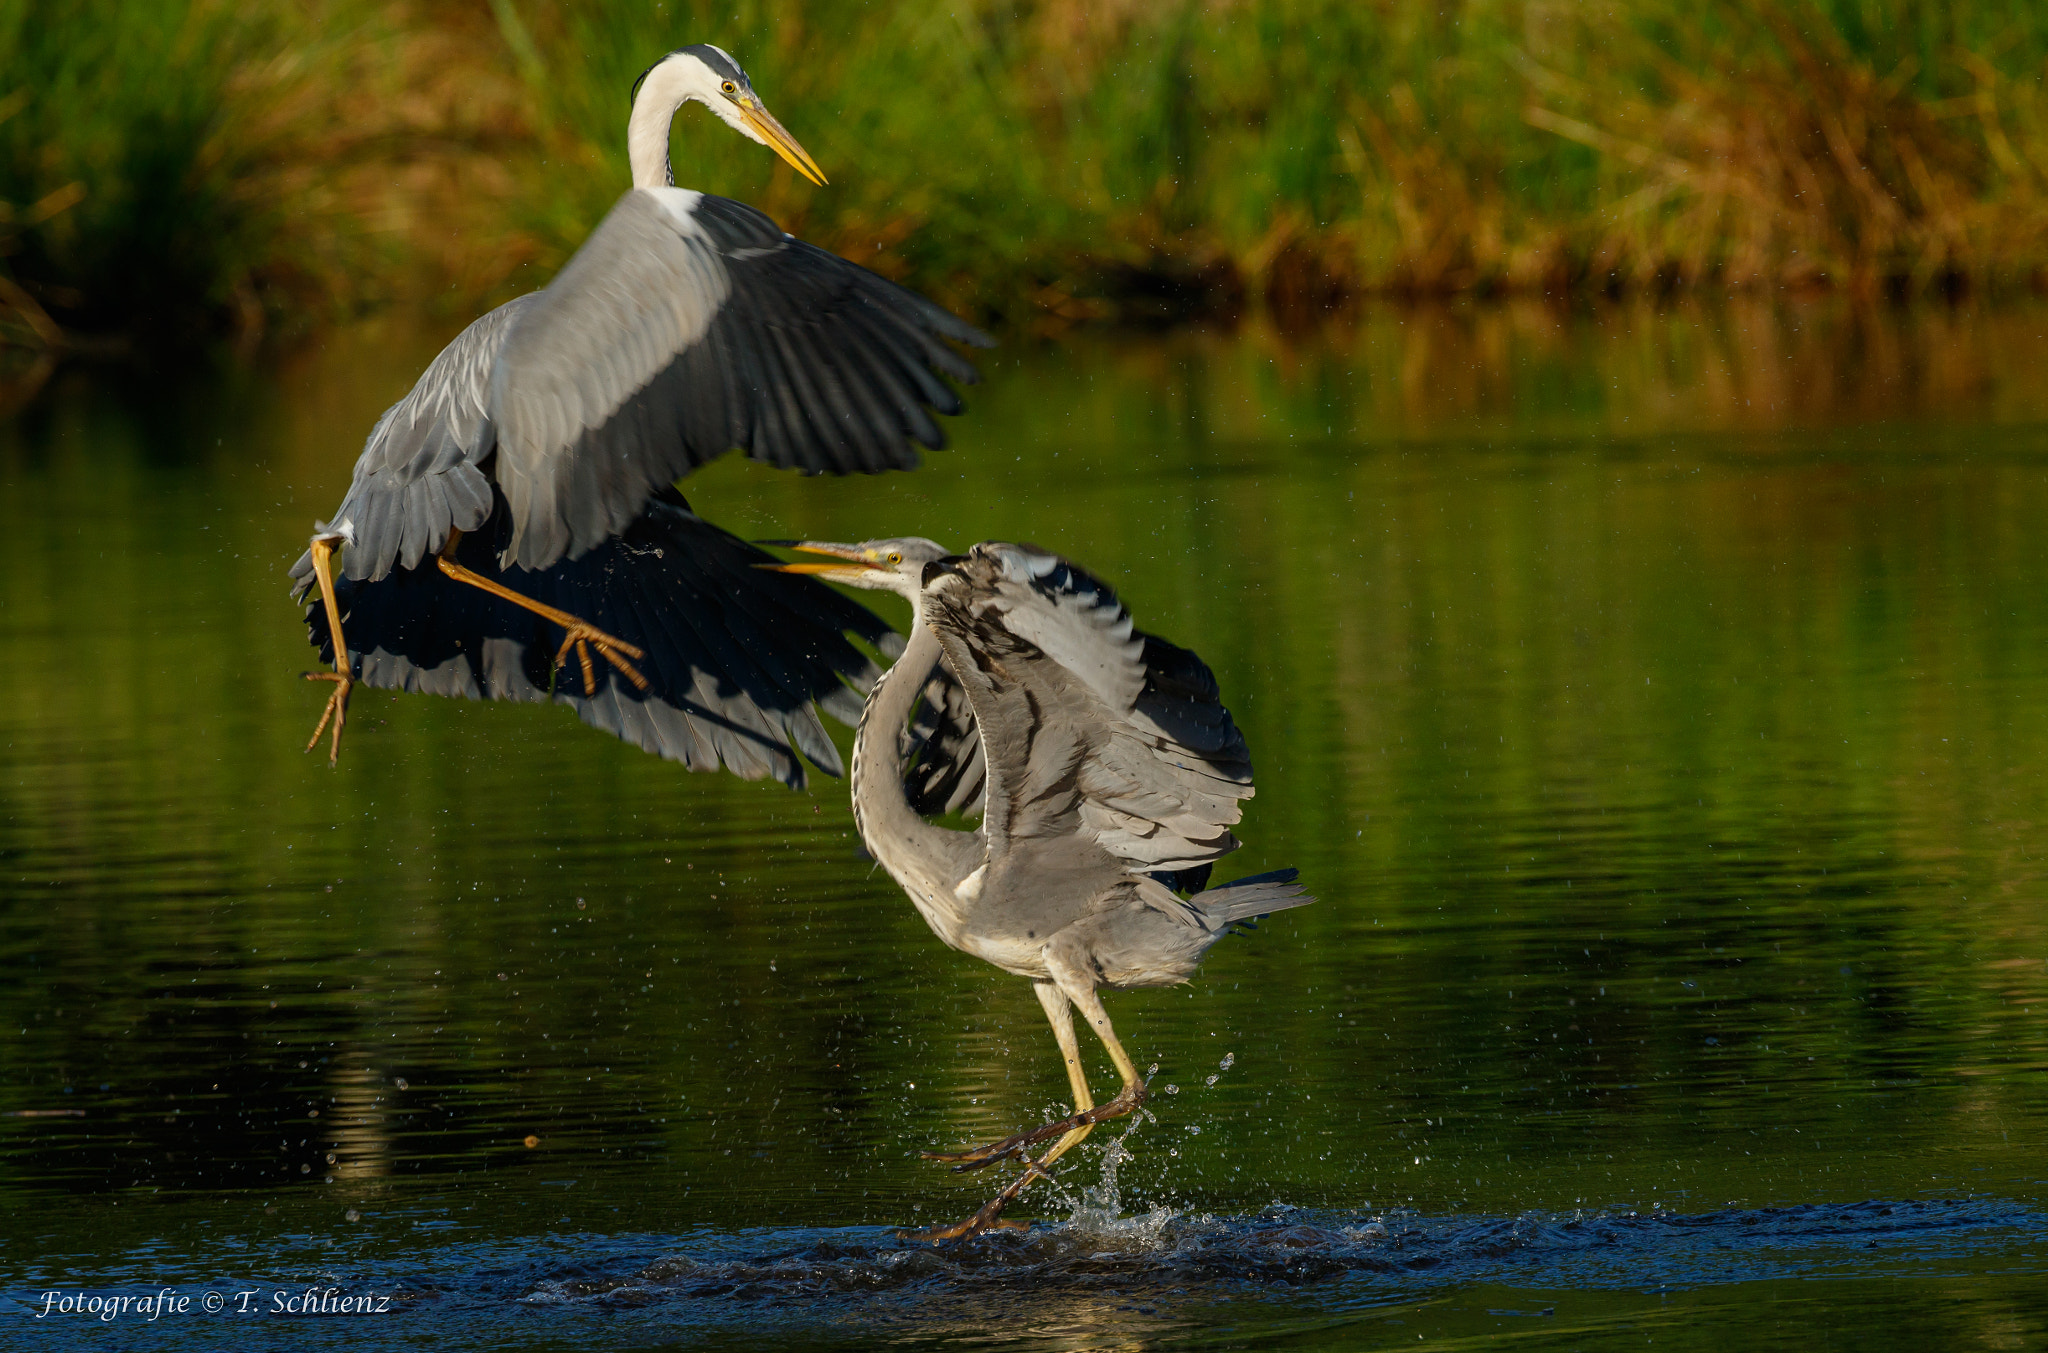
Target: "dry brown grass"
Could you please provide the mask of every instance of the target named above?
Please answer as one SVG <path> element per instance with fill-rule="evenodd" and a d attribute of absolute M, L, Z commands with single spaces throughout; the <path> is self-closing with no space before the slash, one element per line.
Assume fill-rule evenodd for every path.
<path fill-rule="evenodd" d="M 1650 0 L 1587 7 L 1553 0 L 1469 0 L 1452 10 L 1420 0 L 968 0 L 955 10 L 840 0 L 752 0 L 731 13 L 693 0 L 656 12 L 580 0 L 505 0 L 470 8 L 419 0 L 323 0 L 314 20 L 228 9 L 228 0 L 86 0 L 102 8 L 159 9 L 222 48 L 217 84 L 184 100 L 194 139 L 171 194 L 125 202 L 101 164 L 121 137 L 28 103 L 59 156 L 0 147 L 28 166 L 0 185 L 21 210 L 76 182 L 85 187 L 76 209 L 29 226 L 13 277 L 57 325 L 118 326 L 137 286 L 179 271 L 186 307 L 222 315 L 247 339 L 410 297 L 468 312 L 542 279 L 565 259 L 620 191 L 623 85 L 650 55 L 685 36 L 718 38 L 741 51 L 786 119 L 835 167 L 831 189 L 817 192 L 751 148 L 686 127 L 693 182 L 756 202 L 790 229 L 962 309 L 1046 332 L 1100 318 L 1165 319 L 1265 308 L 1291 322 L 1339 311 L 1364 297 L 1781 287 L 1877 292 L 2038 287 L 2048 275 L 2048 100 L 2033 51 L 2048 54 L 2048 25 L 1896 60 L 1845 39 L 1822 0 L 1741 0 L 1709 7 Z M 1904 24 L 1905 0 L 1869 0 L 1857 11 Z M 140 246 L 159 253 L 138 281 L 116 275 Z M 34 337 L 28 310 L 0 302 L 17 336 Z"/>
<path fill-rule="evenodd" d="M 1843 286 L 1857 291 L 2029 278 L 2040 265 L 2048 205 L 2039 164 L 2019 154 L 2008 121 L 2033 112 L 2023 87 L 1971 52 L 1943 54 L 1977 84 L 1967 96 L 1930 101 L 1915 90 L 1916 61 L 1882 72 L 1851 52 L 1835 31 L 1775 0 L 1748 0 L 1725 8 L 1726 33 L 1713 39 L 1694 29 L 1677 57 L 1649 43 L 1579 30 L 1580 50 L 1599 54 L 1572 76 L 1530 57 L 1528 123 L 1596 150 L 1614 178 L 1598 209 L 1585 266 L 1591 276 L 1639 286 L 1734 285 Z M 1622 76 L 1623 68 L 1650 73 L 1649 88 Z"/>

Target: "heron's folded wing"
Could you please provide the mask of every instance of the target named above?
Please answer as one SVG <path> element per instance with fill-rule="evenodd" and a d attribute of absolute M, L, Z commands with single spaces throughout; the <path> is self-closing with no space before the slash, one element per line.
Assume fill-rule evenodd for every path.
<path fill-rule="evenodd" d="M 1127 865 L 1147 870 L 1193 869 L 1238 845 L 1230 830 L 1253 786 L 1245 742 L 1219 700 L 1213 677 L 1195 654 L 1137 631 L 1110 588 L 1064 560 L 1030 547 L 986 543 L 954 562 L 926 588 L 924 611 L 971 706 L 986 757 L 985 828 L 992 860 L 1029 842 L 1060 846 L 1082 836 Z"/>
<path fill-rule="evenodd" d="M 1221 700 L 1212 674 L 1196 655 L 1152 634 L 1134 630 L 1141 643 L 1146 682 L 1135 706 L 1134 724 L 1145 723 L 1154 739 L 1162 737 L 1198 757 L 1205 767 L 1224 774 L 1230 784 L 1250 783 L 1249 752 Z M 920 704 L 902 738 L 905 790 L 914 811 L 926 816 L 954 813 L 980 816 L 986 766 L 981 739 L 965 689 L 943 665 L 938 665 L 926 683 Z M 1190 879 L 1206 879 L 1206 866 L 1189 872 Z"/>
<path fill-rule="evenodd" d="M 493 367 L 488 401 L 500 448 L 497 474 L 514 517 L 505 563 L 536 569 L 592 548 L 635 518 L 650 491 L 734 447 L 776 466 L 811 472 L 870 472 L 914 466 L 917 444 L 937 448 L 945 442 L 929 411 L 959 413 L 959 398 L 941 377 L 972 383 L 976 374 L 943 340 L 986 345 L 987 337 L 921 297 L 850 262 L 791 238 L 760 212 L 723 198 L 668 188 L 632 190 L 620 201 L 517 326 Z"/>
<path fill-rule="evenodd" d="M 493 509 L 491 485 L 478 466 L 493 450 L 493 433 L 485 405 L 491 367 L 514 323 L 540 296 L 536 293 L 514 299 L 476 320 L 444 348 L 405 397 L 388 409 L 372 430 L 354 468 L 351 485 L 328 527 L 345 537 L 342 570 L 354 579 L 382 579 L 395 565 L 410 568 L 442 547 L 451 528 L 470 532 L 480 526 Z M 304 554 L 291 568 L 295 594 L 303 595 L 314 581 L 310 554 Z"/>
<path fill-rule="evenodd" d="M 538 601 L 569 611 L 647 653 L 633 664 L 652 684 L 644 693 L 594 654 L 597 693 L 587 696 L 575 661 L 557 675 L 550 670 L 563 632 L 550 622 L 472 586 L 450 580 L 433 560 L 375 581 L 346 579 L 338 586 L 344 628 L 362 680 L 371 686 L 476 699 L 555 700 L 574 706 L 585 722 L 693 769 L 727 768 L 749 779 L 772 776 L 796 787 L 806 778 L 798 752 L 829 774 L 841 774 L 843 765 L 813 706 L 846 718 L 859 712 L 844 683 L 866 690 L 877 671 L 846 636 L 850 633 L 878 646 L 892 633 L 875 614 L 813 580 L 754 568 L 773 558 L 689 512 L 668 490 L 620 535 L 590 552 L 539 571 L 499 568 L 496 557 L 510 531 L 502 510 L 485 531 L 465 538 L 457 551 L 460 562 Z M 332 647 L 323 606 L 307 609 L 310 639 L 331 662 Z"/>

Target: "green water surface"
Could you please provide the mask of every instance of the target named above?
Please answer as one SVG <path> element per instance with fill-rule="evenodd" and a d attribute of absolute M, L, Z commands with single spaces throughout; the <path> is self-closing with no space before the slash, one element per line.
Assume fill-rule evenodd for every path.
<path fill-rule="evenodd" d="M 1320 901 L 1219 947 L 1191 987 L 1111 997 L 1123 1041 L 1159 1073 L 1118 1180 L 1120 1209 L 1247 1217 L 1275 1203 L 1348 1216 L 1564 1216 L 1974 1199 L 2048 1205 L 2048 405 L 2048 316 L 2033 312 L 1886 314 L 1751 307 L 1666 313 L 1388 312 L 1308 341 L 1251 333 L 1013 341 L 995 354 L 952 447 L 914 475 L 811 481 L 729 459 L 683 484 L 698 511 L 750 537 L 1031 539 L 1113 580 L 1140 623 L 1203 654 L 1252 746 L 1259 785 L 1224 876 L 1295 864 Z M 584 728 L 568 710 L 358 693 L 340 769 L 301 752 L 323 697 L 283 571 L 340 496 L 365 431 L 448 332 L 391 323 L 262 370 L 173 379 L 72 371 L 0 432 L 0 1287 L 193 1284 L 229 1250 L 252 1272 L 281 1250 L 404 1260 L 448 1243 L 923 1224 L 971 1212 L 989 1186 L 917 1158 L 1031 1123 L 1066 1099 L 1065 1080 L 1028 984 L 942 946 L 858 847 L 842 782 L 819 776 L 807 792 L 681 771 Z M 1295 1290 L 1272 1327 L 1084 1302 L 1045 1325 L 991 1330 L 956 1312 L 923 1336 L 1083 1348 L 1200 1338 L 1337 1347 L 1520 1332 L 1546 1346 L 1835 1340 L 1898 1347 L 2048 1346 L 2048 1232 L 2023 1232 L 1982 1260 L 1719 1283 L 1706 1275 L 1461 1287 L 1424 1301 Z M 1102 1171 L 1094 1145 L 1017 1213 L 1058 1222 Z"/>

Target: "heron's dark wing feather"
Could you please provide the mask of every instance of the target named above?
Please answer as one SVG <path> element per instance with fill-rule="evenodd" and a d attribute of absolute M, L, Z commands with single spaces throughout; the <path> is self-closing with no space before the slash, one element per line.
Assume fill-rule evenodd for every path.
<path fill-rule="evenodd" d="M 921 816 L 961 815 L 980 816 L 985 782 L 985 759 L 979 733 L 965 689 L 942 665 L 937 665 L 924 687 L 922 698 L 903 734 L 900 753 L 904 767 L 904 790 L 913 810 Z"/>
<path fill-rule="evenodd" d="M 491 366 L 517 320 L 539 298 L 537 292 L 508 302 L 473 322 L 437 356 L 405 397 L 386 411 L 369 436 L 354 469 L 352 483 L 328 528 L 341 533 L 346 543 L 341 566 L 350 579 L 381 579 L 395 566 L 411 568 L 440 550 L 450 529 L 476 530 L 492 512 L 492 485 L 478 466 L 494 449 L 494 432 L 485 406 Z M 300 595 L 315 581 L 309 553 L 301 556 L 290 571 Z"/>
<path fill-rule="evenodd" d="M 504 562 L 537 569 L 594 547 L 636 517 L 649 492 L 734 447 L 770 464 L 810 472 L 871 472 L 915 466 L 917 444 L 938 448 L 944 440 L 926 408 L 957 414 L 960 399 L 939 377 L 972 383 L 975 371 L 943 341 L 987 345 L 987 337 L 921 297 L 844 259 L 786 236 L 765 215 L 736 202 L 677 189 L 637 189 L 626 194 L 508 337 L 492 371 L 488 402 L 500 452 L 496 470 L 515 523 Z"/>
<path fill-rule="evenodd" d="M 799 786 L 806 776 L 797 752 L 831 774 L 842 773 L 840 758 L 817 718 L 814 702 L 843 717 L 845 681 L 865 690 L 876 670 L 846 635 L 880 646 L 892 633 L 874 613 L 810 579 L 753 568 L 773 558 L 691 513 L 670 489 L 622 533 L 592 551 L 544 570 L 500 569 L 496 557 L 511 529 L 503 509 L 457 548 L 460 562 L 538 601 L 566 610 L 647 651 L 635 664 L 653 688 L 642 693 L 601 658 L 595 658 L 596 695 L 586 695 L 578 667 L 549 671 L 563 633 L 541 617 L 443 574 L 434 560 L 372 580 L 343 579 L 338 586 L 344 628 L 362 680 L 372 686 L 476 699 L 557 700 L 575 706 L 585 722 L 695 770 L 725 766 L 748 779 L 771 776 Z M 332 650 L 324 609 L 316 603 L 307 612 L 311 640 L 331 662 Z"/>
<path fill-rule="evenodd" d="M 923 609 L 973 710 L 986 760 L 985 824 L 991 863 L 1022 848 L 1069 849 L 1076 837 L 1092 840 L 1124 865 L 1146 870 L 1193 870 L 1237 847 L 1230 830 L 1252 790 L 1251 769 L 1242 737 L 1218 698 L 1213 677 L 1193 653 L 1132 629 L 1130 618 L 1108 587 L 1066 561 L 1026 546 L 978 545 L 968 556 L 933 566 L 946 572 L 927 581 Z"/>

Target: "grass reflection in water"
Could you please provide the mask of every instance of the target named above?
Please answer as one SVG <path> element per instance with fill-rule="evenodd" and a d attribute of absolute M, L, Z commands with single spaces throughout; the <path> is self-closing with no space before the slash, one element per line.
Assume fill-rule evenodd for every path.
<path fill-rule="evenodd" d="M 1004 352 L 952 449 L 917 474 L 829 484 L 724 463 L 685 486 L 708 514 L 752 536 L 1027 538 L 1086 560 L 1153 626 L 1211 661 L 1259 765 L 1240 871 L 1296 863 L 1324 900 L 1216 953 L 1193 988 L 1122 996 L 1120 1025 L 1178 1088 L 1130 1138 L 1120 1204 L 1245 1225 L 1276 1198 L 1341 1228 L 1433 1216 L 1458 1237 L 1485 1217 L 1719 1213 L 1982 1197 L 2019 1207 L 1988 1278 L 1908 1323 L 1842 1259 L 1796 1309 L 1938 1337 L 2041 1337 L 2039 1196 L 2048 1074 L 2048 927 L 2041 908 L 2048 758 L 2048 456 L 2036 391 L 2038 314 L 1949 312 L 1923 317 L 1754 310 L 1388 314 L 1319 346 L 1196 337 Z M 147 1254 L 332 1256 L 417 1274 L 429 1232 L 476 1266 L 512 1262 L 507 1299 L 569 1281 L 577 1254 L 619 1280 L 678 1250 L 665 1241 L 539 1242 L 538 1235 L 702 1236 L 720 1264 L 776 1249 L 739 1228 L 887 1227 L 957 1214 L 976 1185 L 931 1177 L 916 1149 L 1003 1133 L 1065 1097 L 1034 1002 L 933 942 L 898 891 L 860 857 L 840 784 L 803 794 L 678 771 L 587 732 L 564 711 L 363 695 L 339 772 L 299 752 L 312 707 L 282 570 L 338 491 L 363 431 L 440 337 L 379 334 L 180 403 L 83 374 L 61 382 L 1 440 L 0 935 L 14 980 L 0 985 L 10 1075 L 0 1117 L 7 1211 L 39 1219 L 0 1248 L 17 1282 L 147 1274 Z M 1454 1305 L 1540 1311 L 1536 1291 L 1623 1281 L 1557 1261 L 1480 1263 L 1459 1249 Z M 1790 1272 L 1676 1262 L 1640 1283 L 1696 1287 L 1697 1337 L 1748 1326 L 1711 1288 Z M 1407 1281 L 1310 1294 L 1272 1325 L 1414 1299 Z M 898 1314 L 953 1291 L 952 1334 L 982 1327 L 967 1288 L 942 1273 Z M 1230 1309 L 1148 1289 L 1142 1301 L 1203 1329 Z M 1085 1153 L 1066 1183 L 1075 1197 L 1101 1167 Z"/>

